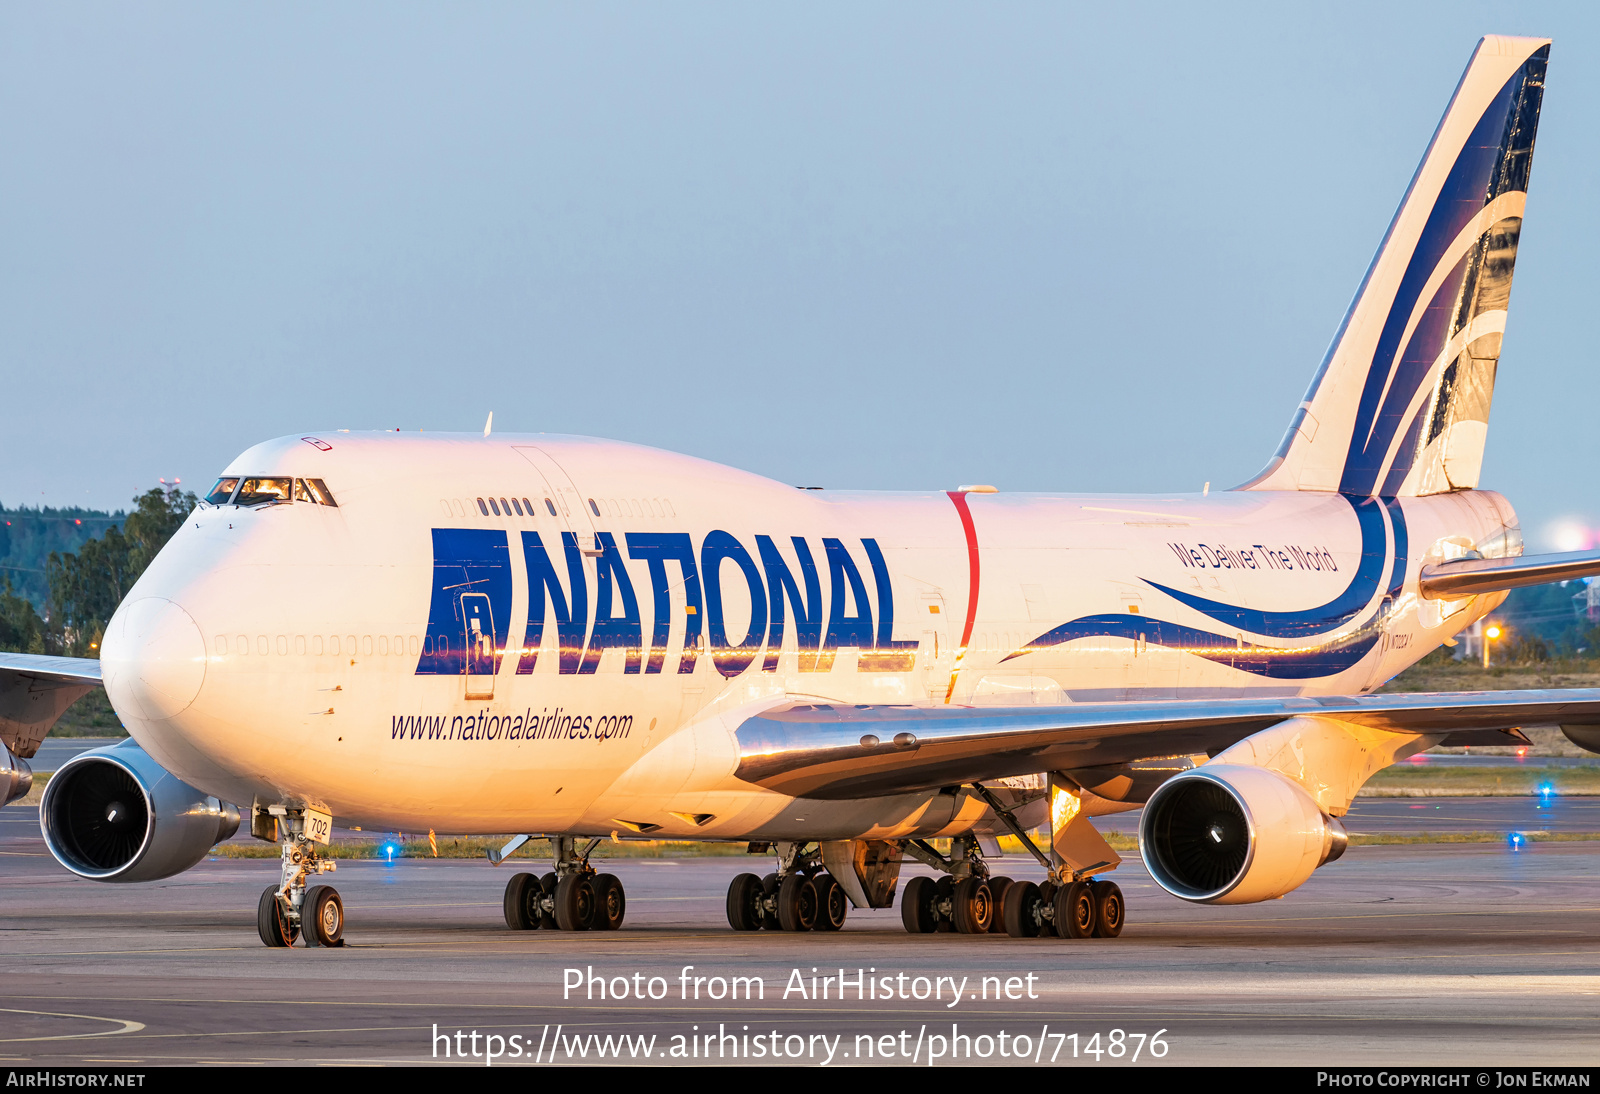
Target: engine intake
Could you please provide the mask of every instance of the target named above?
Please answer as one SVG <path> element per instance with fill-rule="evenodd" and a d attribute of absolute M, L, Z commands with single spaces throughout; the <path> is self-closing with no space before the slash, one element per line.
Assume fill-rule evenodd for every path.
<path fill-rule="evenodd" d="M 1192 902 L 1220 904 L 1250 903 L 1279 897 L 1301 885 L 1316 868 L 1341 856 L 1349 840 L 1341 821 L 1324 814 L 1310 795 L 1294 781 L 1274 771 L 1246 765 L 1211 764 L 1175 776 L 1153 792 L 1140 820 L 1140 852 L 1153 878 L 1171 894 Z"/>
<path fill-rule="evenodd" d="M 52 855 L 73 873 L 95 880 L 121 882 L 151 881 L 175 875 L 196 865 L 216 843 L 231 837 L 239 826 L 239 809 L 186 784 L 160 766 L 131 739 L 120 744 L 83 753 L 64 764 L 51 778 L 42 797 L 40 815 L 44 839 Z"/>

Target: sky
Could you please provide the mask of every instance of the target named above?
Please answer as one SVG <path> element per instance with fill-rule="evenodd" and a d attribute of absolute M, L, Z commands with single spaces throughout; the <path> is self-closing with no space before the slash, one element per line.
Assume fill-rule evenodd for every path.
<path fill-rule="evenodd" d="M 1228 487 L 1256 473 L 1275 449 L 1481 33 L 1555 38 L 1482 483 L 1513 500 L 1535 550 L 1585 546 L 1600 526 L 1600 437 L 1583 408 L 1600 405 L 1593 349 L 1581 323 L 1599 297 L 1600 5 L 1445 3 L 1304 5 L 819 3 L 802 4 L 9 3 L 0 14 L 0 504 L 121 506 L 164 476 L 202 490 L 237 452 L 269 437 L 336 429 L 480 430 L 585 433 L 684 451 L 804 486 L 1166 492 Z"/>

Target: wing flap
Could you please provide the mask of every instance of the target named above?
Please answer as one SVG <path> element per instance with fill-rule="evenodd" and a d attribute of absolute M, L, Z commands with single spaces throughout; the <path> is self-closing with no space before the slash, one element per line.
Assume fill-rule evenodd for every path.
<path fill-rule="evenodd" d="M 1529 725 L 1600 725 L 1600 689 L 1547 689 L 1505 692 L 1388 694 L 1364 696 L 1257 698 L 1070 704 L 1057 706 L 987 707 L 795 703 L 748 718 L 735 730 L 740 752 L 738 778 L 796 797 L 842 799 L 912 791 L 1051 770 L 1097 767 L 1155 757 L 1217 752 L 1290 716 L 1318 714 L 1393 732 L 1466 734 L 1503 733 Z"/>

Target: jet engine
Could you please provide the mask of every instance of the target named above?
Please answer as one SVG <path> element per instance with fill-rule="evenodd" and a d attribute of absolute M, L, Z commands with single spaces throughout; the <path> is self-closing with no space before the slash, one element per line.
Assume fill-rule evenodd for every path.
<path fill-rule="evenodd" d="M 86 752 L 68 761 L 51 777 L 42 796 L 40 815 L 44 839 L 54 857 L 75 874 L 98 881 L 135 882 L 163 879 L 195 866 L 217 842 L 231 837 L 239 826 L 239 809 L 188 785 L 161 767 L 132 739 L 119 744 Z"/>
<path fill-rule="evenodd" d="M 1242 904 L 1280 897 L 1298 887 L 1320 866 L 1341 856 L 1349 838 L 1341 821 L 1326 815 L 1303 788 L 1282 774 L 1265 768 L 1234 764 L 1209 764 L 1179 774 L 1161 785 L 1148 800 L 1139 824 L 1140 852 L 1154 880 L 1173 895 L 1197 903 Z"/>

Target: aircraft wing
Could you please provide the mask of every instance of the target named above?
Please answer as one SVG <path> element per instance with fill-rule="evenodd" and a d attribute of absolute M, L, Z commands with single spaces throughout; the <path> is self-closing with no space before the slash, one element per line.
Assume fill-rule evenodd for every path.
<path fill-rule="evenodd" d="M 34 756 L 40 743 L 71 703 L 101 684 L 101 663 L 95 660 L 0 652 L 0 742 L 15 756 L 26 760 Z"/>
<path fill-rule="evenodd" d="M 1468 693 L 1408 693 L 1353 696 L 1165 700 L 1016 707 L 991 707 L 793 703 L 747 719 L 738 726 L 739 778 L 792 796 L 841 799 L 927 789 L 1052 770 L 1102 769 L 1145 759 L 1216 752 L 1290 717 L 1313 714 L 1395 732 L 1447 734 L 1446 744 L 1507 744 L 1525 741 L 1518 728 L 1530 725 L 1600 725 L 1600 689 L 1551 689 Z"/>
<path fill-rule="evenodd" d="M 1425 567 L 1419 577 L 1422 596 L 1432 599 L 1448 599 L 1600 575 L 1600 551 L 1582 551 L 1567 553 L 1524 556 L 1495 559 L 1463 559 Z"/>

